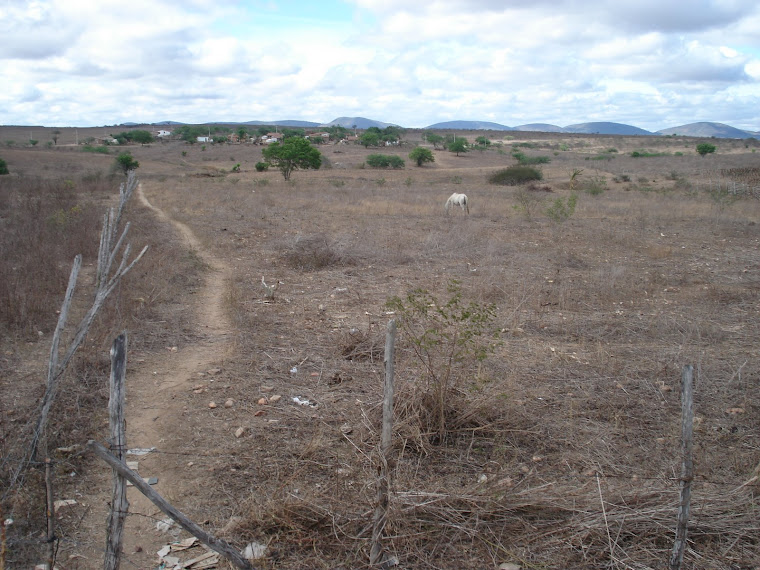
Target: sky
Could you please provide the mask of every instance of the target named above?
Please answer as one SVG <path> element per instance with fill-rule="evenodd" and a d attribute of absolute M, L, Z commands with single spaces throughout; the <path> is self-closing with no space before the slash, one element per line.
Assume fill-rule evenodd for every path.
<path fill-rule="evenodd" d="M 760 131 L 760 2 L 756 0 L 429 0 L 127 0 L 0 0 L 0 124 L 78 127 L 169 121 L 189 123 L 300 120 L 325 123 L 342 116 L 363 117 L 414 129 L 449 120 L 491 121 L 512 127 L 528 123 L 551 123 L 559 126 L 596 121 L 621 122 L 652 131 L 700 121 L 713 121 L 752 131 Z"/>

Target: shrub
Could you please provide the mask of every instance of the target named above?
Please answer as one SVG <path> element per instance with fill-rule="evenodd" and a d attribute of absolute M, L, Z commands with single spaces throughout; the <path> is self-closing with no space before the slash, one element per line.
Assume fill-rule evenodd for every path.
<path fill-rule="evenodd" d="M 563 223 L 573 215 L 577 202 L 577 193 L 573 193 L 565 200 L 558 198 L 546 209 L 546 213 L 549 218 L 556 223 Z"/>
<path fill-rule="evenodd" d="M 239 162 L 232 167 L 231 172 L 235 173 L 239 173 L 241 169 L 241 166 Z"/>
<path fill-rule="evenodd" d="M 715 145 L 708 143 L 701 143 L 696 146 L 696 150 L 698 154 L 699 154 L 703 157 L 709 154 L 714 153 L 717 149 Z"/>
<path fill-rule="evenodd" d="M 105 154 L 110 154 L 110 150 L 105 146 L 94 146 L 86 144 L 82 148 L 82 152 L 87 152 Z"/>
<path fill-rule="evenodd" d="M 490 184 L 513 186 L 536 180 L 542 180 L 543 176 L 541 170 L 530 166 L 522 165 L 514 165 L 496 172 L 490 176 L 488 180 Z"/>
<path fill-rule="evenodd" d="M 498 329 L 494 325 L 496 306 L 473 302 L 465 303 L 459 281 L 451 280 L 447 287 L 449 300 L 440 300 L 426 289 L 414 289 L 404 297 L 393 297 L 386 302 L 386 308 L 398 314 L 401 342 L 409 344 L 411 357 L 418 365 L 418 379 L 413 386 L 413 392 L 409 405 L 400 410 L 400 424 L 410 421 L 418 427 L 412 430 L 417 436 L 436 444 L 443 444 L 449 434 L 467 426 L 473 420 L 472 405 L 467 396 L 478 362 L 483 361 L 497 346 Z M 420 440 L 420 444 L 423 448 L 427 442 Z"/>
<path fill-rule="evenodd" d="M 5 160 L 0 158 L 0 175 L 5 175 L 9 174 L 9 170 L 7 164 Z"/>
<path fill-rule="evenodd" d="M 387 168 L 400 169 L 404 168 L 405 163 L 403 159 L 396 155 L 370 154 L 372 155 L 367 156 L 366 161 L 367 165 L 374 168 Z"/>
<path fill-rule="evenodd" d="M 590 178 L 586 178 L 583 180 L 582 187 L 584 192 L 591 195 L 597 195 L 601 194 L 608 189 L 607 185 L 607 181 L 605 177 L 598 175 Z"/>
<path fill-rule="evenodd" d="M 265 162 L 258 162 L 255 164 L 255 168 L 257 172 L 262 172 L 267 171 L 269 167 L 269 163 Z"/>

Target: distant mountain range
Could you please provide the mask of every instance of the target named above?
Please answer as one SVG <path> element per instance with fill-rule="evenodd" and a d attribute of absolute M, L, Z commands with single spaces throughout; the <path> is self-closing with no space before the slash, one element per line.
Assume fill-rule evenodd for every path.
<path fill-rule="evenodd" d="M 569 125 L 564 127 L 543 123 L 532 123 L 511 127 L 494 122 L 467 120 L 459 120 L 436 123 L 425 127 L 426 130 L 465 130 L 520 131 L 599 134 L 610 135 L 664 135 L 672 135 L 698 137 L 739 138 L 760 137 L 760 132 L 742 130 L 722 123 L 712 122 L 698 122 L 652 132 L 630 125 L 612 122 L 592 122 Z M 236 122 L 218 122 L 205 124 L 248 125 L 267 125 L 300 128 L 319 128 L 339 125 L 349 129 L 354 128 L 364 130 L 370 127 L 384 128 L 397 125 L 360 117 L 339 117 L 327 123 L 323 123 L 295 120 L 258 121 Z M 172 121 L 162 121 L 151 125 L 156 126 L 177 126 L 186 124 Z M 122 126 L 138 126 L 138 123 L 123 123 Z"/>

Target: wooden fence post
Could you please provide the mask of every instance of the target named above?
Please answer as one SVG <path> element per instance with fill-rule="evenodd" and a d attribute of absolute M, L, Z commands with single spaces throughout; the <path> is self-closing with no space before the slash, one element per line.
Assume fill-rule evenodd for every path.
<path fill-rule="evenodd" d="M 118 460 L 123 462 L 127 450 L 126 435 L 126 428 L 124 415 L 126 362 L 127 354 L 127 335 L 126 330 L 114 340 L 110 351 L 111 361 L 109 410 L 109 419 L 111 436 L 110 443 L 110 451 Z M 115 570 L 119 569 L 122 547 L 122 539 L 124 523 L 129 507 L 126 492 L 126 479 L 114 468 L 113 475 L 111 508 L 108 517 L 104 570 Z"/>
<path fill-rule="evenodd" d="M 234 566 L 243 570 L 253 570 L 252 566 L 242 555 L 225 541 L 212 536 L 190 520 L 181 512 L 169 503 L 159 494 L 150 487 L 137 473 L 130 469 L 122 462 L 109 453 L 107 449 L 97 442 L 90 440 L 87 446 L 110 466 L 117 471 L 166 514 L 179 524 L 183 528 L 194 536 L 211 549 L 217 552 L 231 562 Z"/>
<path fill-rule="evenodd" d="M 680 498 L 675 542 L 670 560 L 670 570 L 681 570 L 686 545 L 690 505 L 691 483 L 693 479 L 693 462 L 692 458 L 693 436 L 693 366 L 687 365 L 683 367 L 681 383 L 682 417 L 682 470 L 680 482 Z"/>
<path fill-rule="evenodd" d="M 380 471 L 378 481 L 377 504 L 373 519 L 373 527 L 370 557 L 370 564 L 375 565 L 383 562 L 382 534 L 387 521 L 387 512 L 389 501 L 389 480 L 392 464 L 390 459 L 392 444 L 394 372 L 394 358 L 396 327 L 396 320 L 392 319 L 388 324 L 384 358 L 386 374 L 385 378 L 382 427 L 380 449 Z"/>

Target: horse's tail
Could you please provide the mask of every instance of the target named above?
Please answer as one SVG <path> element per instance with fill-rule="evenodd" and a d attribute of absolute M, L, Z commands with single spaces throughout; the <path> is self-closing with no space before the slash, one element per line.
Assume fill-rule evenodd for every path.
<path fill-rule="evenodd" d="M 469 210 L 469 199 L 465 194 L 464 196 L 464 208 L 467 214 L 469 215 L 470 211 Z"/>

